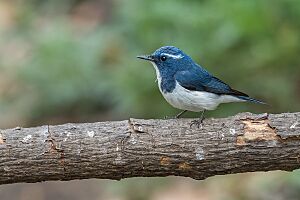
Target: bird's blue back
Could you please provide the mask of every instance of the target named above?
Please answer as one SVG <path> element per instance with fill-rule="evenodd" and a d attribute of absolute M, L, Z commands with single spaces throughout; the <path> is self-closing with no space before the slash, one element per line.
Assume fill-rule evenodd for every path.
<path fill-rule="evenodd" d="M 248 96 L 245 94 L 237 91 L 230 88 L 230 86 L 225 83 L 212 75 L 207 71 L 203 68 L 197 64 L 186 54 L 179 49 L 175 47 L 170 46 L 166 46 L 159 49 L 153 54 L 156 59 L 156 64 L 159 70 L 162 79 L 161 86 L 162 90 L 166 92 L 172 92 L 175 87 L 177 81 L 179 84 L 187 89 L 197 91 L 205 91 L 214 93 L 219 94 L 232 94 Z M 175 59 L 171 57 L 164 62 L 159 60 L 160 55 L 166 55 L 183 56 L 179 59 Z"/>

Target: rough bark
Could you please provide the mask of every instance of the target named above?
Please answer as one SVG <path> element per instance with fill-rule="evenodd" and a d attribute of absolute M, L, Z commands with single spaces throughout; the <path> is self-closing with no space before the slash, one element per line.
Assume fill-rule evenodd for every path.
<path fill-rule="evenodd" d="M 290 171 L 300 167 L 300 113 L 269 114 L 256 115 L 249 113 L 243 113 L 232 117 L 217 119 L 206 119 L 200 127 L 190 126 L 192 119 L 149 120 L 133 119 L 122 121 L 58 125 L 29 128 L 15 128 L 0 131 L 0 184 L 23 182 L 35 182 L 53 180 L 66 180 L 95 178 L 120 180 L 129 177 L 140 177 L 167 176 L 172 175 L 190 177 L 196 179 L 203 179 L 215 175 L 257 171 L 281 170 Z"/>

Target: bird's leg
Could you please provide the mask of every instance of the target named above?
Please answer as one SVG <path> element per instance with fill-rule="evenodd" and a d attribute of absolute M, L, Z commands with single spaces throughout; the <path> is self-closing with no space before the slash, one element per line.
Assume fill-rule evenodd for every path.
<path fill-rule="evenodd" d="M 178 114 L 177 115 L 173 117 L 165 116 L 164 119 L 177 119 L 181 117 L 186 111 L 187 113 L 187 110 L 184 110 Z"/>
<path fill-rule="evenodd" d="M 183 110 L 183 111 L 176 115 L 175 118 L 180 118 L 186 111 L 187 113 L 187 110 Z"/>
<path fill-rule="evenodd" d="M 193 120 L 190 125 L 191 128 L 193 124 L 194 125 L 195 125 L 199 128 L 201 124 L 202 126 L 203 120 L 206 118 L 204 116 L 205 110 L 203 110 L 199 119 L 197 120 Z"/>

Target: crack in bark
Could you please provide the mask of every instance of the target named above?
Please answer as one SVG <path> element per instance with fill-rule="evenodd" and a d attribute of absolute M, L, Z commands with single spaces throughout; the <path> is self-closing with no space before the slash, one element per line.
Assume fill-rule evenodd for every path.
<path fill-rule="evenodd" d="M 145 129 L 142 124 L 140 124 L 136 122 L 133 121 L 135 120 L 131 118 L 130 117 L 128 121 L 129 129 L 129 133 L 130 133 L 128 137 L 127 136 L 127 140 L 129 136 L 129 138 L 133 135 L 131 134 L 136 134 L 138 135 L 140 133 L 144 133 L 150 136 L 151 138 L 152 145 L 155 146 L 155 140 L 152 134 L 150 133 L 146 130 Z"/>
<path fill-rule="evenodd" d="M 129 126 L 131 131 L 133 132 L 131 133 L 146 133 L 143 128 L 142 125 L 134 122 L 133 123 L 133 119 L 130 118 L 128 121 Z"/>
<path fill-rule="evenodd" d="M 61 148 L 62 144 L 61 142 L 56 142 L 55 138 L 53 136 L 52 138 L 52 133 L 50 131 L 50 127 L 48 124 L 47 129 L 47 134 L 48 132 L 47 139 L 44 141 L 47 142 L 50 146 L 50 148 L 48 152 L 46 152 L 44 153 L 57 154 L 59 155 L 59 157 L 58 161 L 63 168 L 64 173 L 66 171 L 65 160 L 65 154 L 63 149 Z"/>
<path fill-rule="evenodd" d="M 61 148 L 61 143 L 56 143 L 55 138 L 51 136 L 53 135 L 51 134 L 49 124 L 48 126 L 48 135 L 46 140 L 44 141 L 47 142 L 51 145 L 50 146 L 49 153 L 60 153 L 65 151 Z"/>

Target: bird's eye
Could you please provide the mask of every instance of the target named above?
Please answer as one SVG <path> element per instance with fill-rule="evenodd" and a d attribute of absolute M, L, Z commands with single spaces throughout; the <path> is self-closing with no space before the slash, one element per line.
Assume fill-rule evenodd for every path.
<path fill-rule="evenodd" d="M 161 61 L 166 61 L 167 57 L 165 56 L 161 56 L 160 60 L 161 58 Z"/>

